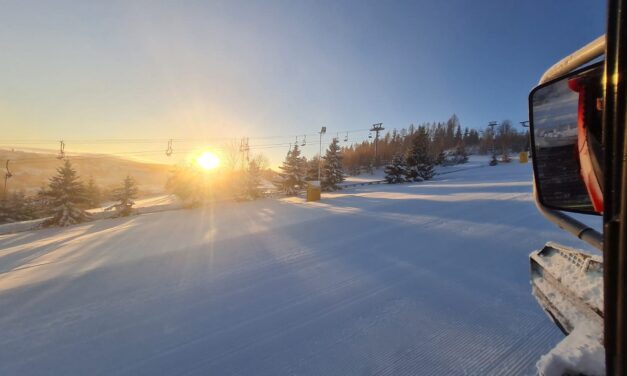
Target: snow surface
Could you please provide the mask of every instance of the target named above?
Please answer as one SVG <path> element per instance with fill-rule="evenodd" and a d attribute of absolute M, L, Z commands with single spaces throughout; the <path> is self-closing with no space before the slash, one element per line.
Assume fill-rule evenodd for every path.
<path fill-rule="evenodd" d="M 581 247 L 585 245 L 540 217 L 531 198 L 531 166 L 513 163 L 444 174 L 429 182 L 394 185 L 372 185 L 324 195 L 321 202 L 306 203 L 301 197 L 240 203 L 218 203 L 206 208 L 168 211 L 116 219 L 100 220 L 62 229 L 47 229 L 0 236 L 0 375 L 78 374 L 309 375 L 506 375 L 536 374 L 536 362 L 564 337 L 546 317 L 530 293 L 528 253 L 550 240 Z"/>
<path fill-rule="evenodd" d="M 162 194 L 136 200 L 133 209 L 133 214 L 142 214 L 170 210 L 179 209 L 183 207 L 182 203 L 174 195 L 168 194 Z M 0 235 L 27 231 L 39 228 L 49 217 L 46 217 L 33 220 L 2 224 L 0 226 Z M 115 211 L 106 210 L 117 202 L 105 202 L 101 207 L 87 210 L 91 219 L 100 219 L 109 218 L 115 215 Z"/>
<path fill-rule="evenodd" d="M 537 366 L 543 376 L 561 375 L 575 375 L 600 376 L 605 375 L 605 352 L 602 344 L 602 326 L 594 325 L 587 323 L 581 323 L 550 352 L 542 357 L 539 361 Z"/>
<path fill-rule="evenodd" d="M 603 331 L 603 321 L 601 317 L 587 310 L 583 310 L 572 303 L 570 299 L 539 275 L 534 275 L 534 284 L 550 301 L 571 325 L 574 329 L 553 349 L 541 358 L 537 365 L 540 374 L 547 376 L 559 376 L 567 374 L 600 375 L 605 375 L 605 352 L 602 345 Z M 549 273 L 558 278 L 561 284 L 580 297 L 585 304 L 591 306 L 599 311 L 603 311 L 603 285 L 602 270 L 591 269 L 587 271 L 563 257 L 555 251 L 544 256 L 540 255 L 537 259 Z M 601 263 L 603 258 L 599 255 L 591 255 L 591 259 Z M 557 249 L 561 248 L 558 244 L 549 243 L 549 245 Z"/>

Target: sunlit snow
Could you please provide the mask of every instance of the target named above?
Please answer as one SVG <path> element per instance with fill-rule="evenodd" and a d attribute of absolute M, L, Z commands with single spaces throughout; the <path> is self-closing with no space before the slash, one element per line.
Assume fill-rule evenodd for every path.
<path fill-rule="evenodd" d="M 269 199 L 246 203 L 227 202 L 200 209 L 166 211 L 122 218 L 100 220 L 62 229 L 51 229 L 0 235 L 0 374 L 71 374 L 324 375 L 506 375 L 535 374 L 535 363 L 564 337 L 530 294 L 528 254 L 550 240 L 581 247 L 585 246 L 541 217 L 531 198 L 531 167 L 514 162 L 504 166 L 471 168 L 439 176 L 431 182 L 357 187 L 326 195 L 321 202 L 307 203 L 301 198 Z"/>

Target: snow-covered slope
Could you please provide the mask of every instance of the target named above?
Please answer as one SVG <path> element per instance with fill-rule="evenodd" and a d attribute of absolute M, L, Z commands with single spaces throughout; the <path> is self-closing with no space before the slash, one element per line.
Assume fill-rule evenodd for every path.
<path fill-rule="evenodd" d="M 514 163 L 450 173 L 428 183 L 368 186 L 325 195 L 320 203 L 306 203 L 300 198 L 239 203 L 219 203 L 205 209 L 169 211 L 119 219 L 103 220 L 63 229 L 51 229 L 0 236 L 0 374 L 85 374 L 356 375 L 502 375 L 535 374 L 535 362 L 563 338 L 530 295 L 528 254 L 548 240 L 583 246 L 540 216 L 531 201 L 531 166 Z"/>

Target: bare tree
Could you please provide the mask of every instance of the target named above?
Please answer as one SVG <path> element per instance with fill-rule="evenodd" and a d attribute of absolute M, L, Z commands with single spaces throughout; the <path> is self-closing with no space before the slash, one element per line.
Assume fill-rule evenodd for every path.
<path fill-rule="evenodd" d="M 507 120 L 503 120 L 498 127 L 497 134 L 498 143 L 501 147 L 502 157 L 504 161 L 509 161 L 509 152 L 511 148 L 513 139 L 515 134 L 511 121 Z"/>
<path fill-rule="evenodd" d="M 223 153 L 224 158 L 224 162 L 225 167 L 232 171 L 237 168 L 241 158 L 240 146 L 239 142 L 235 139 L 234 139 L 223 145 L 224 155 Z"/>
<path fill-rule="evenodd" d="M 250 161 L 255 163 L 259 170 L 264 170 L 268 168 L 269 166 L 269 159 L 264 155 L 260 153 L 259 154 L 255 154 L 251 159 Z"/>

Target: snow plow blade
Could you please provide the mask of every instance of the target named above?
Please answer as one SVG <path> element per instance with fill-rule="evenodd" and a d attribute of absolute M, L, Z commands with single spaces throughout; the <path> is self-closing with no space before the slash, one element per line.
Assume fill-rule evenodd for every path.
<path fill-rule="evenodd" d="M 603 265 L 601 257 L 588 254 L 583 251 L 549 242 L 540 250 L 535 251 L 530 254 L 530 267 L 532 292 L 541 306 L 554 322 L 565 334 L 569 334 L 575 327 L 576 323 L 586 320 L 594 325 L 603 326 Z"/>

